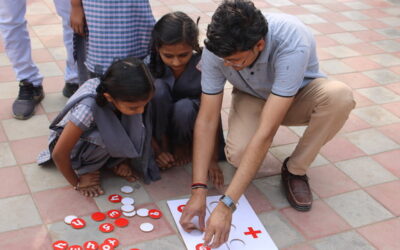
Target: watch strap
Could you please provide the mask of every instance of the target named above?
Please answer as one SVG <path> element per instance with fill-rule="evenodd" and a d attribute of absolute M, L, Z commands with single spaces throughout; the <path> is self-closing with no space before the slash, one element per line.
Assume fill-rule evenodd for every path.
<path fill-rule="evenodd" d="M 236 206 L 232 198 L 226 195 L 222 195 L 219 200 L 226 206 L 227 206 L 227 207 L 232 209 L 232 213 L 233 212 L 236 210 Z"/>

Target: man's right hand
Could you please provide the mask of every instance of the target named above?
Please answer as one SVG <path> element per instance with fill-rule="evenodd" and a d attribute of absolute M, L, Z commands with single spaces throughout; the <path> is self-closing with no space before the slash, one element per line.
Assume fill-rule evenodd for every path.
<path fill-rule="evenodd" d="M 205 228 L 206 201 L 207 189 L 198 188 L 192 191 L 192 195 L 190 199 L 183 210 L 182 215 L 180 219 L 180 223 L 183 229 L 187 232 L 191 232 L 192 230 L 197 229 L 203 232 Z M 199 225 L 194 224 L 192 221 L 195 216 L 198 216 L 199 220 Z"/>

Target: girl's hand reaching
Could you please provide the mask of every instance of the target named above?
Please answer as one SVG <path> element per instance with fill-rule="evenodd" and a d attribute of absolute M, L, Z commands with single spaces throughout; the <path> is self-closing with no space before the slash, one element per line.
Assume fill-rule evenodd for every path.
<path fill-rule="evenodd" d="M 132 169 L 130 165 L 130 161 L 128 159 L 117 166 L 115 166 L 112 170 L 116 175 L 125 178 L 127 181 L 132 182 L 138 180 L 138 176 L 136 174 Z"/>

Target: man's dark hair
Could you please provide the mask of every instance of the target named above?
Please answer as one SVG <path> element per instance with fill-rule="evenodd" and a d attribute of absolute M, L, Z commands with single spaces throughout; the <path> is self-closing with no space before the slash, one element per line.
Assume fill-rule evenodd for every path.
<path fill-rule="evenodd" d="M 226 57 L 231 55 L 236 52 L 250 50 L 260 39 L 265 38 L 268 31 L 267 21 L 259 9 L 257 9 L 251 1 L 243 0 L 225 0 L 217 9 L 212 18 L 212 20 L 207 29 L 207 39 L 204 41 L 206 48 L 219 57 Z"/>

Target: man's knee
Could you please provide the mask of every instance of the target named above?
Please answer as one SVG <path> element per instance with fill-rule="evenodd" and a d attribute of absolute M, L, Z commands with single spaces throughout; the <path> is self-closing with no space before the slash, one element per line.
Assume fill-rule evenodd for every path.
<path fill-rule="evenodd" d="M 354 99 L 353 94 L 351 88 L 344 83 L 339 81 L 333 81 L 329 83 L 329 87 L 327 87 L 326 95 L 327 99 L 327 103 L 330 108 L 333 111 L 331 112 L 347 114 L 355 107 L 356 103 Z"/>
<path fill-rule="evenodd" d="M 227 161 L 232 165 L 237 168 L 239 167 L 245 148 L 244 146 L 239 145 L 235 145 L 235 146 L 228 142 L 227 143 L 225 147 L 225 153 Z"/>

